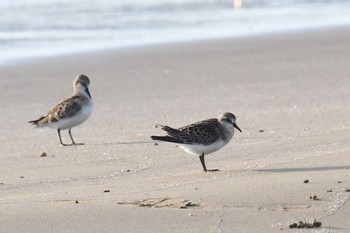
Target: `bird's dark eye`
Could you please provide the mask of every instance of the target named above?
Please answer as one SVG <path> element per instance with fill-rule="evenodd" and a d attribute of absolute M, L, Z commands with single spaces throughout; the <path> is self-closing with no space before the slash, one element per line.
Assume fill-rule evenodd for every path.
<path fill-rule="evenodd" d="M 234 123 L 229 119 L 225 119 L 226 122 L 232 124 L 233 126 Z"/>

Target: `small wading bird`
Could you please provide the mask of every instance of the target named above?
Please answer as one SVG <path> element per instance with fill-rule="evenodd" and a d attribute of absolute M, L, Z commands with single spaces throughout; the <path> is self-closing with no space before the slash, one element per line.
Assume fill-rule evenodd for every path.
<path fill-rule="evenodd" d="M 222 148 L 230 141 L 233 136 L 234 132 L 234 128 L 242 132 L 240 128 L 236 125 L 236 118 L 232 113 L 228 113 L 228 112 L 221 115 L 218 119 L 214 118 L 205 120 L 188 125 L 182 127 L 178 129 L 172 128 L 168 126 L 158 125 L 168 134 L 165 136 L 151 136 L 151 139 L 156 140 L 169 142 L 178 144 L 180 148 L 184 149 L 188 154 L 198 155 L 202 165 L 204 171 L 218 171 L 218 169 L 207 170 L 205 163 L 204 156 L 216 151 Z"/>
<path fill-rule="evenodd" d="M 88 77 L 84 75 L 80 75 L 76 77 L 73 84 L 74 90 L 73 95 L 56 106 L 50 111 L 45 115 L 36 120 L 30 121 L 28 122 L 38 127 L 48 127 L 52 128 L 57 129 L 58 134 L 61 146 L 76 145 L 83 145 L 83 143 L 76 143 L 73 139 L 70 129 L 82 123 L 88 119 L 92 113 L 93 107 L 93 102 L 88 88 L 90 83 L 90 81 Z M 65 129 L 69 129 L 68 132 L 72 142 L 72 144 L 64 144 L 62 141 L 60 131 Z"/>

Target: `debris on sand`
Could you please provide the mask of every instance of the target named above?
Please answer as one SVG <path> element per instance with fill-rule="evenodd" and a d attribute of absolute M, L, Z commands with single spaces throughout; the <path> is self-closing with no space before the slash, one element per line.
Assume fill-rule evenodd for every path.
<path fill-rule="evenodd" d="M 184 204 L 178 207 L 181 209 L 186 209 L 190 207 L 195 207 L 198 205 L 196 204 L 195 204 L 189 201 L 186 200 L 183 202 Z"/>
<path fill-rule="evenodd" d="M 42 152 L 38 154 L 38 157 L 46 157 L 47 155 L 47 153 L 46 152 Z"/>
<path fill-rule="evenodd" d="M 125 205 L 134 205 L 140 207 L 161 208 L 175 208 L 182 209 L 199 208 L 200 204 L 199 203 L 195 203 L 192 201 L 184 199 L 170 198 L 148 198 L 150 199 L 145 199 L 136 201 L 128 202 L 118 202 L 118 204 Z"/>
<path fill-rule="evenodd" d="M 305 221 L 294 222 L 294 223 L 289 225 L 289 228 L 316 228 L 320 227 L 322 223 L 318 221 L 314 220 L 312 221 L 314 222 L 303 222 Z"/>
<path fill-rule="evenodd" d="M 306 183 L 309 183 L 309 180 L 307 179 L 302 182 Z"/>
<path fill-rule="evenodd" d="M 318 195 L 313 195 L 309 197 L 311 200 L 321 200 L 316 196 Z"/>

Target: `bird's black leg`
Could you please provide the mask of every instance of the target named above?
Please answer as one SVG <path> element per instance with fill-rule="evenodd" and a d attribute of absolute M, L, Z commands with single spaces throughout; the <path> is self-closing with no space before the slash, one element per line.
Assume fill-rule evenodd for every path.
<path fill-rule="evenodd" d="M 203 154 L 199 156 L 199 158 L 201 162 L 203 169 L 203 171 L 207 172 L 207 169 L 205 163 L 204 157 L 204 153 L 201 153 Z"/>
<path fill-rule="evenodd" d="M 58 134 L 61 146 L 70 146 L 73 144 L 65 144 L 63 143 L 61 138 L 60 129 L 57 129 Z"/>
<path fill-rule="evenodd" d="M 68 131 L 73 144 L 76 145 L 84 145 L 84 143 L 75 143 L 71 134 L 71 129 L 68 130 L 70 131 Z"/>
<path fill-rule="evenodd" d="M 201 153 L 203 154 L 199 156 L 201 163 L 202 163 L 203 171 L 208 172 L 215 172 L 220 170 L 218 169 L 209 169 L 209 171 L 206 167 L 204 157 L 204 153 Z"/>

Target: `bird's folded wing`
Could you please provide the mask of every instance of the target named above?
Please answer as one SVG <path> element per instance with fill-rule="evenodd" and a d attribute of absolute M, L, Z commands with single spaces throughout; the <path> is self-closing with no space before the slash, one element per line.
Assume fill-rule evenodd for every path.
<path fill-rule="evenodd" d="M 76 100 L 77 96 L 74 96 L 70 98 L 65 100 L 56 106 L 50 111 L 48 112 L 42 120 L 40 120 L 39 124 L 49 123 L 53 123 L 59 121 L 59 120 L 69 118 L 81 110 L 82 106 L 77 103 Z"/>
<path fill-rule="evenodd" d="M 206 145 L 210 144 L 214 142 L 219 138 L 219 134 L 217 132 L 218 126 L 219 128 L 219 123 L 217 119 L 207 119 L 209 120 L 202 121 L 189 125 L 182 127 L 179 129 L 175 129 L 168 127 L 164 127 L 164 129 L 168 134 L 169 136 L 173 137 L 182 141 L 186 144 L 201 144 Z"/>

